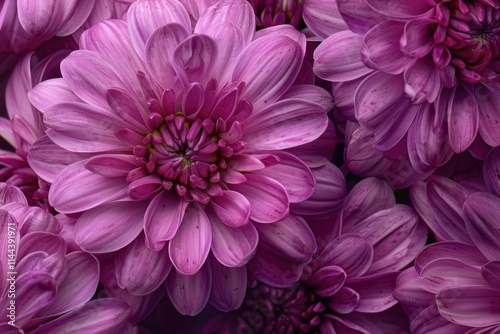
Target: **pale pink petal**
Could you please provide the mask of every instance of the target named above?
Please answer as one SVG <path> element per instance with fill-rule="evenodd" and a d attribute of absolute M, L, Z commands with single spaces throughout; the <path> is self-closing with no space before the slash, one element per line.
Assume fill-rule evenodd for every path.
<path fill-rule="evenodd" d="M 128 148 L 125 144 L 115 136 L 115 131 L 119 130 L 120 126 L 120 120 L 115 116 L 98 107 L 89 104 L 77 102 L 71 102 L 55 105 L 44 113 L 44 122 L 47 128 L 46 135 L 55 143 L 63 148 L 73 152 L 100 152 L 108 150 L 122 150 Z"/>
<path fill-rule="evenodd" d="M 500 322 L 500 290 L 485 286 L 459 286 L 440 291 L 436 296 L 436 301 L 440 314 L 447 320 L 461 325 L 473 327 L 486 327 Z"/>
<path fill-rule="evenodd" d="M 237 63 L 232 76 L 232 81 L 244 81 L 246 84 L 241 97 L 247 99 L 252 103 L 254 110 L 258 111 L 264 107 L 273 103 L 289 89 L 300 70 L 303 58 L 302 53 L 302 49 L 298 43 L 288 37 L 268 35 L 258 39 L 249 44 L 242 52 L 237 59 Z"/>
<path fill-rule="evenodd" d="M 145 59 L 145 49 L 147 41 L 156 29 L 169 23 L 178 23 L 182 25 L 186 31 L 192 31 L 190 19 L 186 10 L 181 3 L 175 0 L 167 0 L 150 2 L 145 0 L 141 0 L 133 2 L 128 11 L 127 18 L 132 43 L 137 53 L 141 58 Z"/>
<path fill-rule="evenodd" d="M 453 149 L 455 153 L 460 153 L 466 150 L 472 143 L 477 133 L 479 125 L 479 111 L 476 99 L 471 91 L 462 85 L 457 85 L 449 97 L 447 113 L 449 145 Z"/>
<path fill-rule="evenodd" d="M 75 163 L 65 168 L 55 179 L 49 191 L 49 201 L 60 213 L 69 213 L 83 211 L 95 207 L 100 204 L 109 201 L 117 200 L 126 196 L 126 189 L 128 185 L 125 181 L 117 178 L 107 178 L 90 172 L 84 166 L 86 160 Z"/>
<path fill-rule="evenodd" d="M 342 18 L 337 7 L 338 1 L 307 0 L 309 1 L 304 2 L 303 13 L 303 18 L 305 22 L 314 34 L 323 39 L 324 39 L 337 32 L 350 29 L 349 28 Z"/>
<path fill-rule="evenodd" d="M 77 97 L 62 78 L 56 78 L 54 79 L 49 79 L 41 82 L 28 92 L 28 97 L 33 106 L 42 112 L 42 113 L 51 108 L 55 104 L 63 102 L 81 102 L 81 99 Z"/>
<path fill-rule="evenodd" d="M 37 334 L 66 333 L 79 333 L 83 334 L 100 333 L 119 333 L 128 320 L 131 310 L 129 305 L 124 300 L 113 298 L 104 298 L 93 300 L 81 307 L 41 326 L 30 333 Z"/>
<path fill-rule="evenodd" d="M 197 272 L 191 275 L 184 275 L 174 271 L 169 275 L 166 281 L 166 287 L 168 295 L 173 304 L 180 314 L 194 316 L 203 310 L 209 298 L 212 282 L 212 278 L 210 266 L 207 261 Z"/>
<path fill-rule="evenodd" d="M 172 268 L 172 264 L 169 259 L 167 248 L 159 251 L 153 251 L 147 248 L 145 244 L 145 237 L 141 234 L 131 243 L 125 248 L 119 251 L 114 258 L 115 271 L 117 283 L 120 288 L 125 289 L 131 294 L 140 296 L 149 294 L 156 290 L 165 280 Z"/>
<path fill-rule="evenodd" d="M 240 184 L 231 186 L 231 189 L 244 195 L 250 204 L 250 219 L 263 223 L 272 223 L 284 218 L 289 213 L 289 202 L 288 195 L 285 188 L 278 182 L 268 177 L 255 174 L 246 174 L 247 182 Z"/>
<path fill-rule="evenodd" d="M 183 219 L 186 208 L 188 204 L 183 198 L 174 193 L 167 191 L 161 191 L 151 202 L 146 211 L 144 219 L 144 229 L 146 237 L 146 243 L 149 248 L 157 251 L 161 250 L 167 241 L 172 239 L 176 233 Z"/>
<path fill-rule="evenodd" d="M 124 247 L 134 240 L 143 229 L 144 213 L 148 203 L 142 202 L 119 201 L 121 202 L 108 203 L 100 205 L 92 209 L 86 211 L 78 220 L 75 226 L 74 233 L 75 242 L 84 250 L 93 253 L 106 253 L 115 251 Z"/>
<path fill-rule="evenodd" d="M 61 72 L 64 79 L 73 92 L 84 101 L 90 104 L 98 106 L 106 109 L 108 105 L 106 98 L 106 93 L 109 88 L 119 88 L 127 91 L 126 87 L 114 70 L 104 58 L 97 52 L 85 50 L 78 50 L 71 53 L 61 64 Z"/>
<path fill-rule="evenodd" d="M 227 267 L 239 267 L 247 263 L 253 256 L 259 240 L 258 232 L 252 223 L 241 227 L 231 227 L 222 223 L 216 215 L 209 211 L 208 215 L 210 220 L 212 231 L 212 242 L 211 249 L 214 256 L 221 264 Z"/>
<path fill-rule="evenodd" d="M 212 276 L 212 283 L 209 300 L 209 303 L 220 311 L 226 312 L 234 310 L 240 307 L 244 300 L 247 287 L 247 271 L 245 266 L 229 268 L 222 265 L 211 257 L 210 260 L 210 265 Z"/>
<path fill-rule="evenodd" d="M 40 311 L 36 317 L 62 314 L 81 306 L 90 300 L 95 293 L 97 288 L 99 277 L 99 265 L 97 259 L 85 252 L 73 252 L 65 256 L 68 263 L 69 271 L 63 282 L 58 286 L 56 299 L 51 304 Z"/>
<path fill-rule="evenodd" d="M 411 63 L 412 58 L 409 56 L 405 56 L 400 50 L 399 40 L 403 32 L 404 23 L 393 21 L 384 21 L 367 32 L 364 38 L 364 46 L 362 50 L 362 59 L 365 64 L 371 68 L 376 69 L 391 74 L 401 74 L 408 64 Z"/>
<path fill-rule="evenodd" d="M 250 204 L 247 198 L 241 194 L 237 192 L 229 190 L 222 190 L 223 195 L 220 197 L 212 197 L 211 203 L 213 210 L 221 221 L 228 226 L 237 228 L 248 224 L 250 215 Z"/>
<path fill-rule="evenodd" d="M 180 226 L 168 245 L 168 249 L 171 261 L 179 273 L 185 275 L 192 275 L 197 273 L 206 261 L 212 242 L 212 236 L 211 225 L 208 217 L 204 210 L 195 203 L 186 207 L 183 219 Z"/>
<path fill-rule="evenodd" d="M 347 30 L 348 31 L 342 31 L 332 35 L 322 42 L 314 51 L 314 64 L 313 68 L 316 75 L 323 79 L 334 82 L 339 82 L 348 81 L 359 78 L 372 71 L 361 60 L 361 51 L 363 44 L 363 37 Z"/>
<path fill-rule="evenodd" d="M 285 149 L 308 143 L 319 137 L 328 125 L 328 118 L 322 107 L 317 104 L 304 100 L 294 99 L 296 100 L 288 99 L 273 104 L 259 112 L 249 117 L 243 125 L 246 134 L 243 138 L 244 141 L 248 142 L 248 146 L 255 149 L 262 150 Z"/>
<path fill-rule="evenodd" d="M 337 0 L 338 9 L 343 18 L 351 31 L 358 34 L 364 34 L 374 26 L 385 18 L 368 6 L 366 2 L 362 0 Z"/>
<path fill-rule="evenodd" d="M 259 234 L 259 244 L 266 248 L 266 250 L 296 263 L 307 263 L 316 251 L 317 247 L 315 238 L 310 228 L 302 217 L 294 215 L 289 215 L 288 217 L 272 224 L 254 224 Z"/>

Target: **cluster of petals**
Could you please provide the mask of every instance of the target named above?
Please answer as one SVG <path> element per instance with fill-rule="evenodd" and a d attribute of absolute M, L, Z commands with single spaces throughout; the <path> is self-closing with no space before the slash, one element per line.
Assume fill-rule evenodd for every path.
<path fill-rule="evenodd" d="M 342 173 L 329 162 L 335 144 L 327 114 L 333 103 L 328 92 L 309 83 L 295 82 L 305 55 L 305 36 L 289 26 L 272 27 L 255 33 L 255 18 L 250 3 L 240 0 L 222 1 L 195 15 L 178 0 L 153 1 L 140 0 L 131 4 L 125 20 L 107 20 L 97 23 L 83 33 L 79 41 L 80 50 L 73 52 L 61 62 L 62 78 L 43 81 L 29 93 L 30 101 L 42 112 L 46 135 L 33 144 L 28 155 L 29 164 L 41 178 L 50 183 L 49 202 L 59 213 L 80 215 L 74 227 L 75 242 L 83 249 L 96 254 L 115 253 L 109 270 L 115 272 L 117 285 L 135 295 L 145 295 L 154 291 L 167 279 L 167 291 L 177 308 L 186 314 L 197 314 L 209 300 L 223 309 L 237 307 L 242 302 L 243 292 L 236 298 L 223 288 L 234 283 L 244 291 L 248 260 L 256 256 L 250 268 L 256 278 L 265 277 L 283 285 L 289 284 L 279 273 L 289 262 L 303 267 L 317 247 L 307 223 L 293 212 L 293 207 L 314 195 L 316 178 L 311 169 L 318 169 L 318 175 L 332 175 L 337 186 L 326 202 L 321 191 L 312 202 L 321 205 L 344 201 L 345 183 Z M 268 263 L 273 263 L 274 270 L 267 270 Z"/>
<path fill-rule="evenodd" d="M 434 331 L 445 331 L 465 333 L 492 333 L 499 330 L 500 321 L 498 305 L 500 301 L 499 279 L 500 275 L 499 239 L 500 195 L 497 171 L 500 165 L 500 147 L 496 147 L 487 154 L 483 167 L 483 178 L 470 178 L 457 182 L 441 176 L 433 176 L 426 182 L 418 183 L 411 188 L 411 196 L 416 208 L 432 230 L 437 242 L 426 247 L 417 257 L 413 266 L 402 273 L 398 280 L 395 296 L 400 302 L 410 318 L 412 333 L 428 333 Z"/>
<path fill-rule="evenodd" d="M 17 187 L 0 182 L 1 244 L 2 248 L 0 301 L 2 318 L 0 329 L 3 333 L 52 333 L 64 330 L 87 331 L 92 329 L 94 333 L 110 333 L 115 330 L 119 332 L 128 321 L 129 305 L 122 300 L 111 298 L 89 302 L 96 290 L 99 278 L 99 263 L 93 255 L 76 249 L 71 250 L 62 234 L 62 226 L 56 218 L 41 208 L 28 206 L 25 196 Z"/>
<path fill-rule="evenodd" d="M 359 0 L 355 1 L 337 1 L 330 10 L 333 17 L 326 31 L 330 33 L 315 51 L 315 74 L 334 83 L 333 93 L 343 115 L 350 121 L 358 123 L 364 131 L 370 134 L 374 148 L 394 158 L 394 147 L 399 148 L 396 157 L 409 162 L 415 171 L 422 174 L 421 179 L 449 161 L 452 155 L 482 145 L 497 146 L 500 140 L 496 127 L 499 116 L 499 79 L 498 74 L 500 41 L 497 21 L 500 16 L 497 1 L 428 1 L 410 4 L 404 1 Z"/>

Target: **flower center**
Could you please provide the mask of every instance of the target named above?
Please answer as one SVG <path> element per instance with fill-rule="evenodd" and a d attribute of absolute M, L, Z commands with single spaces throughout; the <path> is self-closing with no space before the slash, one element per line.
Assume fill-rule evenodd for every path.
<path fill-rule="evenodd" d="M 446 36 L 442 42 L 444 46 L 448 48 L 451 56 L 451 62 L 456 68 L 461 79 L 466 82 L 473 83 L 477 83 L 481 81 L 500 81 L 500 6 L 492 1 L 469 1 L 457 0 L 448 3 L 447 9 L 443 10 L 444 2 L 438 5 L 437 12 L 441 15 L 449 10 L 449 21 L 446 32 Z"/>
<path fill-rule="evenodd" d="M 302 19 L 302 13 L 303 7 L 302 0 L 249 0 L 249 1 L 253 8 L 257 19 L 257 28 L 261 29 L 272 26 L 283 24 L 290 24 L 292 25 L 300 30 L 306 27 L 304 22 Z"/>

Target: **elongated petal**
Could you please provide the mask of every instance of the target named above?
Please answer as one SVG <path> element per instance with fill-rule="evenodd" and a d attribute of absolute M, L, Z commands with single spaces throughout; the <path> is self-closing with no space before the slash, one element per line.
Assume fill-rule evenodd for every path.
<path fill-rule="evenodd" d="M 190 20 L 185 8 L 177 0 L 166 0 L 150 2 L 145 0 L 133 2 L 127 13 L 127 18 L 132 44 L 141 58 L 145 59 L 145 47 L 149 38 L 156 29 L 169 23 L 178 23 L 182 25 L 186 31 L 191 31 L 191 25 Z"/>
<path fill-rule="evenodd" d="M 400 272 L 388 272 L 379 274 L 351 279 L 349 279 L 345 285 L 355 290 L 360 295 L 360 301 L 356 311 L 371 313 L 379 312 L 387 309 L 398 303 L 393 296 L 393 292 L 395 288 L 396 279 Z"/>
<path fill-rule="evenodd" d="M 333 265 L 322 267 L 314 273 L 311 282 L 314 286 L 315 293 L 321 297 L 326 298 L 334 296 L 342 287 L 345 282 L 347 275 L 345 271 L 341 267 Z"/>
<path fill-rule="evenodd" d="M 435 5 L 434 2 L 427 0 L 422 1 L 418 3 L 410 3 L 404 0 L 394 0 L 389 2 L 381 0 L 366 0 L 367 4 L 381 14 L 397 18 L 409 18 L 423 14 L 432 8 L 432 5 Z"/>
<path fill-rule="evenodd" d="M 246 174 L 247 181 L 248 182 L 232 186 L 231 189 L 240 193 L 246 197 L 250 204 L 250 219 L 254 220 L 261 223 L 270 223 L 275 222 L 285 217 L 289 211 L 289 202 L 288 195 L 285 188 L 278 182 L 268 177 L 255 174 Z"/>
<path fill-rule="evenodd" d="M 87 21 L 88 17 L 92 11 L 96 0 L 91 0 L 89 1 L 69 1 L 63 2 L 64 13 L 62 25 L 58 30 L 56 34 L 58 36 L 67 36 L 74 33 L 78 29 Z"/>
<path fill-rule="evenodd" d="M 361 36 L 357 35 L 350 31 L 342 31 L 330 36 L 317 47 L 314 52 L 314 73 L 321 78 L 333 82 L 340 82 L 353 80 L 359 78 L 372 71 L 361 60 L 361 51 L 363 44 L 363 40 Z"/>
<path fill-rule="evenodd" d="M 493 147 L 500 145 L 500 136 L 496 126 L 500 120 L 498 111 L 498 107 L 500 104 L 500 94 L 497 92 L 499 85 L 497 84 L 491 87 L 483 85 L 477 85 L 477 91 L 480 92 L 482 97 L 476 99 L 480 115 L 479 119 L 480 123 L 479 127 L 479 131 L 483 140 L 489 145 Z"/>
<path fill-rule="evenodd" d="M 466 332 L 471 328 L 458 325 L 450 322 L 441 315 L 436 305 L 433 304 L 420 313 L 415 318 L 411 323 L 411 327 L 410 328 L 412 333 L 419 334 L 438 333 L 461 334 Z"/>
<path fill-rule="evenodd" d="M 209 300 L 209 303 L 219 310 L 226 312 L 234 310 L 240 307 L 244 300 L 247 284 L 247 271 L 245 266 L 229 268 L 222 265 L 216 260 L 210 257 L 210 265 L 212 276 L 212 283 Z"/>
<path fill-rule="evenodd" d="M 33 37 L 38 36 L 47 39 L 56 33 L 59 28 L 62 24 L 62 20 L 64 13 L 64 5 L 58 1 L 38 1 L 18 0 L 17 3 L 18 15 L 19 21 L 26 32 Z"/>
<path fill-rule="evenodd" d="M 491 149 L 486 157 L 483 167 L 483 177 L 484 177 L 487 189 L 498 197 L 500 197 L 500 179 L 498 175 L 498 170 L 500 167 L 500 147 L 496 147 Z"/>
<path fill-rule="evenodd" d="M 481 270 L 482 275 L 487 282 L 493 287 L 496 287 L 500 285 L 500 261 L 490 261 L 483 266 Z"/>
<path fill-rule="evenodd" d="M 128 184 L 123 180 L 115 178 L 107 178 L 90 172 L 84 166 L 85 160 L 73 164 L 64 169 L 55 179 L 49 191 L 49 201 L 59 212 L 66 213 L 77 212 L 87 210 L 107 201 L 110 201 L 125 197 L 126 193 L 125 191 Z"/>
<path fill-rule="evenodd" d="M 405 83 L 406 81 L 405 90 L 406 94 L 411 98 L 414 103 L 421 103 L 425 101 L 429 103 L 435 102 L 440 93 L 442 84 L 437 70 L 429 57 L 420 59 L 406 69 L 404 73 Z"/>
<path fill-rule="evenodd" d="M 220 220 L 228 226 L 237 228 L 248 224 L 250 213 L 250 204 L 247 198 L 241 194 L 237 192 L 229 190 L 223 190 L 223 197 L 214 197 L 211 201 L 212 207 Z"/>
<path fill-rule="evenodd" d="M 314 102 L 323 107 L 326 112 L 330 111 L 334 106 L 334 102 L 331 94 L 327 91 L 321 87 L 307 84 L 300 84 L 298 85 L 294 85 L 282 96 L 280 100 L 293 99 L 304 99 L 309 101 Z"/>
<path fill-rule="evenodd" d="M 150 294 L 159 287 L 165 280 L 172 268 L 172 264 L 169 259 L 167 248 L 159 251 L 153 251 L 147 248 L 145 244 L 145 237 L 141 234 L 130 244 L 125 248 L 119 251 L 115 257 L 114 262 L 117 282 L 120 287 L 127 290 L 131 294 L 140 296 Z"/>
<path fill-rule="evenodd" d="M 425 19 L 416 19 L 414 20 L 410 20 L 404 27 L 404 33 L 401 38 L 401 48 L 405 53 L 418 58 L 422 58 L 429 53 L 435 44 L 434 37 L 435 28 L 432 27 L 435 25 L 435 20 Z"/>
<path fill-rule="evenodd" d="M 258 39 L 249 44 L 242 52 L 236 61 L 237 63 L 232 76 L 232 81 L 242 81 L 246 83 L 242 96 L 251 102 L 255 110 L 259 110 L 277 100 L 292 84 L 299 72 L 302 62 L 302 49 L 298 43 L 288 37 L 268 35 Z"/>
<path fill-rule="evenodd" d="M 177 232 L 170 242 L 168 248 L 171 261 L 179 273 L 185 275 L 192 275 L 198 272 L 205 262 L 209 252 L 212 241 L 212 233 L 209 219 L 203 209 L 192 203 L 186 208 L 182 222 Z"/>
<path fill-rule="evenodd" d="M 262 150 L 285 149 L 308 143 L 319 137 L 328 125 L 328 119 L 326 114 L 323 109 L 319 105 L 303 100 L 286 100 L 277 102 L 248 118 L 243 125 L 246 135 L 242 138 L 248 143 L 249 147 Z"/>
<path fill-rule="evenodd" d="M 124 201 L 122 202 L 107 203 L 86 211 L 78 220 L 75 226 L 74 233 L 74 237 L 76 242 L 83 250 L 94 253 L 106 253 L 118 250 L 125 247 L 138 236 L 142 229 L 144 218 L 144 213 L 148 203 L 140 202 L 136 202 Z"/>
<path fill-rule="evenodd" d="M 60 78 L 56 78 L 54 79 L 49 79 L 41 82 L 28 92 L 28 97 L 33 106 L 42 112 L 42 113 L 51 108 L 55 104 L 63 102 L 81 102 L 82 100 L 76 96 L 66 83 L 64 79 Z"/>
<path fill-rule="evenodd" d="M 497 197 L 485 192 L 474 192 L 465 200 L 463 208 L 466 218 L 466 228 L 473 242 L 489 260 L 500 260 L 500 255 L 498 251 L 500 244 L 500 227 L 498 218 L 500 214 L 500 201 Z"/>
<path fill-rule="evenodd" d="M 378 13 L 368 6 L 366 2 L 362 0 L 337 0 L 338 9 L 344 20 L 349 27 L 352 32 L 362 35 L 366 33 L 367 31 L 378 23 L 384 19 Z"/>
<path fill-rule="evenodd" d="M 10 203 L 16 202 L 21 203 L 26 205 L 28 204 L 26 198 L 24 194 L 19 188 L 12 185 L 10 185 L 6 183 L 0 183 L 0 205 L 4 205 Z"/>
<path fill-rule="evenodd" d="M 347 30 L 349 28 L 341 16 L 337 7 L 338 1 L 330 1 L 326 2 L 319 0 L 313 0 L 304 2 L 303 15 L 304 21 L 314 34 L 323 39 L 324 39 L 337 32 Z"/>
<path fill-rule="evenodd" d="M 147 208 L 144 219 L 144 229 L 146 237 L 146 244 L 150 249 L 158 251 L 163 248 L 165 242 L 172 239 L 176 233 L 183 219 L 186 207 L 189 204 L 183 200 L 183 198 L 171 192 L 163 191 L 156 195 Z"/>
<path fill-rule="evenodd" d="M 438 259 L 431 262 L 421 269 L 420 274 L 421 278 L 427 281 L 426 290 L 432 293 L 436 293 L 446 288 L 467 285 L 484 285 L 484 280 L 479 269 L 461 261 L 453 259 L 441 258 L 443 259 Z"/>
<path fill-rule="evenodd" d="M 195 273 L 191 275 L 184 275 L 174 271 L 168 277 L 166 281 L 166 287 L 168 295 L 173 304 L 180 314 L 194 316 L 203 310 L 209 298 L 212 282 L 212 276 L 209 263 L 208 262 Z"/>
<path fill-rule="evenodd" d="M 450 96 L 447 113 L 448 117 L 448 128 L 449 144 L 455 153 L 460 153 L 466 150 L 472 143 L 477 133 L 479 125 L 479 117 L 478 106 L 475 97 L 466 89 L 462 85 L 458 85 L 455 90 Z"/>
<path fill-rule="evenodd" d="M 114 298 L 104 298 L 91 301 L 83 306 L 58 318 L 39 327 L 32 332 L 34 334 L 42 334 L 59 333 L 63 334 L 76 333 L 86 334 L 105 333 L 115 333 L 119 332 L 129 319 L 131 310 L 129 305 L 123 300 Z"/>
<path fill-rule="evenodd" d="M 440 314 L 445 318 L 450 321 L 461 325 L 475 327 L 485 327 L 490 325 L 497 324 L 500 320 L 500 306 L 498 302 L 500 299 L 500 290 L 494 288 L 483 286 L 461 286 L 447 289 L 440 291 L 436 296 L 436 301 Z"/>

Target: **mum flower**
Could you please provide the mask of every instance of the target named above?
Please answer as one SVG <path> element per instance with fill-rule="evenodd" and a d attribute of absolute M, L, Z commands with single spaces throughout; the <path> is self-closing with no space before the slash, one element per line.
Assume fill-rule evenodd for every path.
<path fill-rule="evenodd" d="M 260 239 L 272 246 L 280 234 L 285 238 L 278 242 L 292 246 L 294 253 L 282 255 L 300 263 L 307 262 L 316 246 L 306 222 L 289 213 L 290 203 L 300 202 L 312 196 L 315 180 L 308 166 L 288 150 L 315 141 L 328 127 L 327 111 L 332 107 L 329 93 L 312 85 L 293 85 L 301 66 L 305 51 L 305 37 L 297 31 L 285 36 L 285 28 L 255 32 L 254 14 L 249 3 L 242 1 L 221 1 L 205 11 L 193 27 L 185 7 L 175 0 L 161 1 L 139 0 L 130 5 L 126 21 L 110 20 L 98 23 L 82 34 L 80 41 L 81 50 L 75 51 L 61 63 L 62 79 L 44 81 L 29 93 L 31 102 L 42 111 L 47 135 L 35 144 L 28 157 L 29 162 L 41 177 L 52 183 L 48 201 L 61 213 L 82 213 L 75 225 L 75 241 L 85 250 L 95 253 L 120 252 L 114 263 L 119 286 L 135 294 L 146 294 L 155 290 L 175 266 L 167 292 L 177 300 L 187 300 L 178 287 L 183 286 L 195 295 L 197 306 L 206 304 L 210 288 L 210 266 L 206 260 L 211 252 L 222 273 L 231 269 L 240 277 L 245 277 L 244 266 L 253 255 Z M 86 158 L 65 167 L 61 163 L 68 152 L 87 154 Z M 204 294 L 188 287 L 202 283 Z M 292 224 L 277 224 L 288 219 Z M 197 312 L 197 307 L 184 312 Z"/>
<path fill-rule="evenodd" d="M 401 142 L 405 143 L 411 163 L 418 172 L 425 173 L 446 163 L 454 153 L 461 153 L 470 148 L 479 132 L 479 140 L 491 146 L 498 145 L 500 139 L 494 125 L 498 119 L 499 92 L 498 77 L 499 37 L 497 24 L 499 15 L 498 1 L 434 1 L 411 4 L 397 0 L 386 2 L 374 0 L 338 1 L 339 11 L 350 29 L 333 34 L 316 51 L 316 75 L 334 82 L 351 81 L 343 87 L 351 86 L 354 116 L 361 126 L 373 134 L 377 148 L 384 152 Z M 336 47 L 340 43 L 349 47 L 345 49 Z M 345 62 L 352 58 L 355 62 Z"/>

